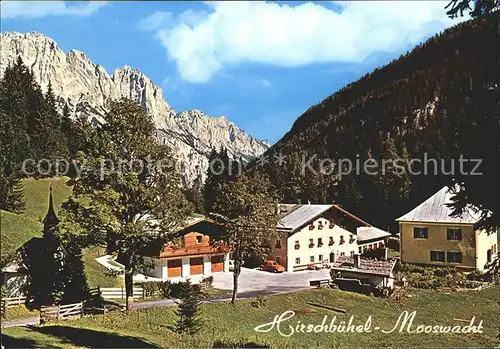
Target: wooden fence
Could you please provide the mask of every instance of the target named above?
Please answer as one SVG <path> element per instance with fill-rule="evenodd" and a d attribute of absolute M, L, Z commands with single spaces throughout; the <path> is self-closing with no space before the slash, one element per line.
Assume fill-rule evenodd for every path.
<path fill-rule="evenodd" d="M 92 295 L 100 295 L 104 299 L 126 299 L 126 291 L 124 287 L 118 288 L 108 288 L 98 287 L 90 290 Z M 146 298 L 145 291 L 142 287 L 133 287 L 133 298 L 136 299 L 142 298 Z"/>
<path fill-rule="evenodd" d="M 82 317 L 84 314 L 84 302 L 78 302 L 80 303 L 75 303 L 63 305 L 49 306 L 42 306 L 40 310 L 40 324 L 48 321 L 55 321 L 62 320 L 74 317 Z"/>
<path fill-rule="evenodd" d="M 1 299 L 1 306 L 0 313 L 1 311 L 1 315 L 5 320 L 7 317 L 8 309 L 12 307 L 19 306 L 25 303 L 27 297 L 20 295 L 19 296 L 6 298 Z"/>

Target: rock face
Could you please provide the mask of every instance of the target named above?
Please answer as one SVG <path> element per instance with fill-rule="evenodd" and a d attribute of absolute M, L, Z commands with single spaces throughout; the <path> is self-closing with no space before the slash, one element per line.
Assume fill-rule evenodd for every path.
<path fill-rule="evenodd" d="M 259 155 L 269 148 L 269 143 L 253 138 L 223 117 L 210 117 L 198 110 L 194 110 L 178 113 L 164 101 L 162 89 L 156 85 L 146 76 L 139 71 L 126 66 L 115 70 L 110 76 L 103 67 L 90 61 L 88 57 L 82 52 L 74 50 L 66 53 L 59 48 L 54 40 L 36 32 L 23 34 L 15 32 L 1 32 L 0 37 L 1 42 L 0 59 L 0 78 L 8 65 L 14 63 L 19 55 L 27 67 L 31 69 L 36 80 L 45 92 L 50 82 L 61 110 L 64 104 L 68 105 L 73 117 L 84 115 L 101 123 L 109 101 L 126 97 L 141 104 L 152 119 L 157 129 L 156 136 L 171 146 L 179 162 L 182 178 L 185 185 L 190 185 L 199 174 L 204 178 L 208 164 L 207 157 L 213 146 L 217 149 L 224 145 L 232 157 L 240 157 L 248 159 Z"/>

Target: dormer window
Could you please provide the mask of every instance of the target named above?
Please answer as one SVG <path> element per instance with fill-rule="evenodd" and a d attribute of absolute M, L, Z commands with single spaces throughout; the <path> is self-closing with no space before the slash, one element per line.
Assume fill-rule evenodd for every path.
<path fill-rule="evenodd" d="M 202 236 L 200 235 L 198 236 L 196 236 L 196 244 L 201 244 L 202 240 Z"/>

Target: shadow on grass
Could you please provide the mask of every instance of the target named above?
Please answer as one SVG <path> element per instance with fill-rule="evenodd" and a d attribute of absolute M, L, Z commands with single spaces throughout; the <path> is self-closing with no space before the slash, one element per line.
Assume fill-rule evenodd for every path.
<path fill-rule="evenodd" d="M 3 348 L 38 348 L 47 346 L 47 344 L 41 343 L 38 341 L 26 338 L 16 338 L 9 335 L 3 334 L 1 334 L 1 344 Z M 62 347 L 55 346 L 51 343 L 50 347 L 53 348 L 60 348 Z"/>
<path fill-rule="evenodd" d="M 40 327 L 32 327 L 33 330 L 50 336 L 57 337 L 66 342 L 80 347 L 101 348 L 159 348 L 152 343 L 136 337 L 121 335 L 110 332 L 106 332 L 88 329 L 77 328 L 65 326 L 44 326 Z"/>

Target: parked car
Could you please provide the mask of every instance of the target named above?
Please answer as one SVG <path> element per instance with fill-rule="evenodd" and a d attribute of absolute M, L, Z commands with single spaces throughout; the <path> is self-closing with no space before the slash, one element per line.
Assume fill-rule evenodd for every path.
<path fill-rule="evenodd" d="M 274 261 L 270 260 L 265 262 L 260 266 L 260 270 L 272 272 L 277 273 L 281 273 L 285 271 L 285 268 L 276 262 Z"/>

